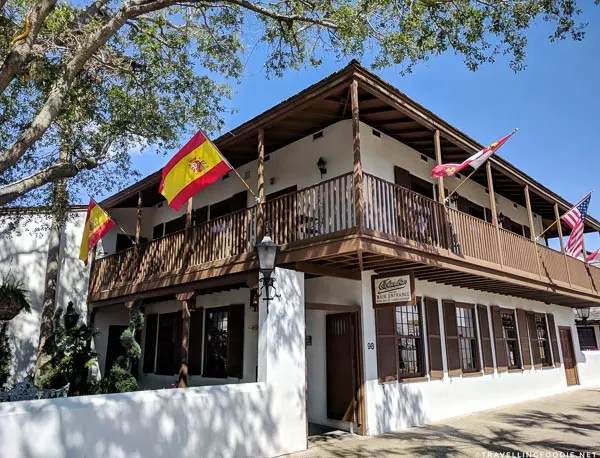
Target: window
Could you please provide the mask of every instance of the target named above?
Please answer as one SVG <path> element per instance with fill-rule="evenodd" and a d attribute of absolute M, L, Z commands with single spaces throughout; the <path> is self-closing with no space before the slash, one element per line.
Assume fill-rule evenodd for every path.
<path fill-rule="evenodd" d="M 516 369 L 521 367 L 519 350 L 518 337 L 516 326 L 515 316 L 513 311 L 503 310 L 501 313 L 501 320 L 503 332 L 503 336 L 506 343 L 507 363 L 509 369 Z"/>
<path fill-rule="evenodd" d="M 577 327 L 578 336 L 581 350 L 583 351 L 590 350 L 598 350 L 597 342 L 596 339 L 594 329 L 593 327 Z"/>
<path fill-rule="evenodd" d="M 185 229 L 186 221 L 186 214 L 165 223 L 164 228 L 164 234 L 165 236 L 179 231 Z"/>
<path fill-rule="evenodd" d="M 156 364 L 155 373 L 162 375 L 173 375 L 179 371 L 181 355 L 181 339 L 182 319 L 181 312 L 172 312 L 158 315 L 158 338 Z"/>
<path fill-rule="evenodd" d="M 245 307 L 241 305 L 230 305 L 232 306 L 205 309 L 205 327 L 204 376 L 217 378 L 234 377 L 241 379 L 243 375 L 243 351 L 244 329 L 244 313 Z"/>
<path fill-rule="evenodd" d="M 475 322 L 474 308 L 469 307 L 457 306 L 456 310 L 457 326 L 461 364 L 463 372 L 474 372 L 479 370 L 479 361 L 477 347 L 478 346 Z"/>
<path fill-rule="evenodd" d="M 536 313 L 535 317 L 536 331 L 538 346 L 541 362 L 543 366 L 548 366 L 552 365 L 551 355 L 550 351 L 547 328 L 546 323 L 545 315 L 543 314 Z"/>
<path fill-rule="evenodd" d="M 403 378 L 424 375 L 424 370 L 422 346 L 420 307 L 419 305 L 397 306 L 395 310 L 398 353 L 398 374 L 399 378 Z"/>

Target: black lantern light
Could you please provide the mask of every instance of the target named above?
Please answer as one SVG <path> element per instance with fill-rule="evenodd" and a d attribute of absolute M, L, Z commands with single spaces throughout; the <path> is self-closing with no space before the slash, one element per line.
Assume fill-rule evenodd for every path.
<path fill-rule="evenodd" d="M 66 329 L 70 329 L 74 328 L 77 324 L 79 320 L 79 314 L 75 311 L 73 302 L 69 300 L 64 318 L 64 322 Z"/>
<path fill-rule="evenodd" d="M 584 325 L 585 324 L 590 314 L 590 308 L 588 307 L 584 307 L 582 308 L 577 308 L 576 311 L 576 315 L 577 319 L 581 321 Z"/>
<path fill-rule="evenodd" d="M 321 176 L 322 179 L 323 177 L 323 175 L 327 174 L 326 163 L 326 162 L 321 156 L 318 160 L 317 164 L 316 164 L 320 172 Z"/>
<path fill-rule="evenodd" d="M 261 282 L 266 296 L 264 299 L 267 303 L 267 313 L 268 311 L 268 302 L 274 298 L 270 296 L 269 288 L 274 287 L 274 278 L 272 275 L 276 264 L 276 260 L 280 247 L 272 241 L 270 234 L 270 227 L 268 223 L 265 226 L 265 234 L 262 241 L 255 245 L 255 249 L 257 254 L 259 265 L 259 270 L 262 274 Z M 276 295 L 273 297 L 280 297 Z"/>

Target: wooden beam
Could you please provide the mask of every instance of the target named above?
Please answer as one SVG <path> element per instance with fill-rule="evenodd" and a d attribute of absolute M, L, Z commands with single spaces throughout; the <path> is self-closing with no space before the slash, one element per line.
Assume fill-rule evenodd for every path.
<path fill-rule="evenodd" d="M 530 198 L 529 187 L 528 185 L 524 185 L 524 192 L 530 230 L 530 238 L 534 244 L 534 252 L 538 269 L 539 276 L 542 277 L 542 270 L 540 260 L 540 255 L 538 250 L 538 246 L 536 240 L 534 224 Z M 526 255 L 525 253 L 521 255 Z"/>
<path fill-rule="evenodd" d="M 494 225 L 496 229 L 498 250 L 499 254 L 499 258 L 501 266 L 504 266 L 502 247 L 500 240 L 500 235 L 496 205 L 495 199 L 494 186 L 493 182 L 491 164 L 488 159 L 486 163 L 486 170 L 488 189 L 489 191 L 490 207 L 492 215 L 492 220 Z"/>
<path fill-rule="evenodd" d="M 264 156 L 265 152 L 264 143 L 264 129 L 260 128 L 258 131 L 258 155 L 257 178 L 257 188 L 259 203 L 257 207 L 257 242 L 263 239 L 264 232 L 264 202 L 265 198 L 264 189 Z"/>
<path fill-rule="evenodd" d="M 335 304 L 321 303 L 305 302 L 305 310 L 317 310 L 338 311 L 345 312 L 360 311 L 360 305 L 345 305 Z"/>
<path fill-rule="evenodd" d="M 136 217 L 136 223 L 135 242 L 135 246 L 139 246 L 140 242 L 141 232 L 142 207 L 142 193 L 140 190 L 138 193 L 138 197 Z"/>
<path fill-rule="evenodd" d="M 356 280 L 360 280 L 361 276 L 359 271 L 344 269 L 307 262 L 297 262 L 295 265 L 295 270 L 306 273 L 316 275 L 349 279 Z"/>
<path fill-rule="evenodd" d="M 193 196 L 188 199 L 187 203 L 186 214 L 186 228 L 188 229 L 192 227 L 193 204 Z"/>
<path fill-rule="evenodd" d="M 436 161 L 437 165 L 442 165 L 442 155 L 440 141 L 440 131 L 436 130 L 434 134 L 434 141 Z M 438 179 L 438 202 L 443 205 L 445 205 L 445 196 L 444 179 L 442 175 Z"/>
<path fill-rule="evenodd" d="M 194 306 L 195 296 L 195 292 L 189 292 L 176 295 L 177 299 L 181 301 L 182 305 L 182 328 L 181 351 L 181 361 L 179 373 L 178 388 L 186 388 L 188 385 L 188 368 L 189 346 L 190 318 L 190 309 Z"/>
<path fill-rule="evenodd" d="M 360 234 L 364 224 L 363 215 L 363 174 L 361 158 L 360 143 L 360 129 L 359 110 L 358 87 L 358 81 L 353 80 L 350 86 L 352 119 L 353 143 L 353 176 L 355 196 L 354 198 L 356 225 Z"/>

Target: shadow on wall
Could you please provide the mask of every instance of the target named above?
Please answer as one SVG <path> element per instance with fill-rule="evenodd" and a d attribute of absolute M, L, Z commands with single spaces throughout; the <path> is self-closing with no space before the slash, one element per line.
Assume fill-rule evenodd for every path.
<path fill-rule="evenodd" d="M 422 425 L 426 420 L 426 416 L 424 412 L 423 399 L 420 391 L 411 389 L 407 384 L 392 382 L 388 384 L 383 384 L 378 387 L 382 392 L 382 396 L 377 404 L 376 413 L 377 431 L 386 431 L 395 430 L 411 426 Z M 374 383 L 379 383 L 376 379 Z"/>
<path fill-rule="evenodd" d="M 10 322 L 9 330 L 13 352 L 13 376 L 10 382 L 20 381 L 33 367 L 39 336 L 39 327 L 43 298 L 47 257 L 49 219 L 48 215 L 26 215 L 16 219 L 3 216 L 0 222 L 0 275 L 12 274 L 15 278 L 23 281 L 25 287 L 29 292 L 32 308 L 31 314 L 21 313 Z M 69 219 L 61 238 L 61 272 L 58 283 L 57 305 L 64 308 L 69 300 L 72 300 L 84 318 L 87 312 L 86 297 L 87 291 L 87 270 L 78 258 L 79 247 L 84 214 L 77 213 Z"/>
<path fill-rule="evenodd" d="M 272 393 L 262 384 L 233 386 L 179 389 L 99 396 L 72 397 L 51 401 L 33 401 L 25 403 L 8 403 L 0 406 L 0 456 L 23 457 L 73 457 L 80 456 L 104 458 L 108 457 L 156 457 L 169 456 L 192 457 L 261 457 L 275 455 L 282 445 L 278 440 L 278 429 L 286 425 L 276 421 L 272 411 Z"/>

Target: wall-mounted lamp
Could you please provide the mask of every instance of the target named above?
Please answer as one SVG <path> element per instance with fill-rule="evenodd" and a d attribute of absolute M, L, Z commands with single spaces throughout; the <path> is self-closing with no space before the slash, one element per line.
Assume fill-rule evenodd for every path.
<path fill-rule="evenodd" d="M 325 160 L 321 157 L 318 160 L 317 164 L 316 164 L 320 172 L 321 176 L 322 179 L 323 177 L 323 175 L 327 174 L 326 164 L 327 164 Z"/>
<path fill-rule="evenodd" d="M 277 255 L 280 249 L 279 245 L 274 243 L 270 236 L 270 226 L 268 222 L 265 225 L 265 234 L 262 241 L 255 245 L 255 249 L 257 253 L 259 264 L 259 270 L 262 274 L 262 278 L 260 280 L 262 283 L 262 289 L 265 293 L 265 299 L 267 306 L 267 314 L 269 302 L 275 297 L 279 297 L 278 295 L 270 296 L 270 288 L 274 288 L 275 279 L 272 275 L 275 268 Z"/>
<path fill-rule="evenodd" d="M 589 317 L 590 313 L 590 308 L 588 307 L 582 307 L 584 308 L 579 308 L 575 309 L 576 314 L 576 318 L 582 322 L 584 324 L 586 323 Z"/>
<path fill-rule="evenodd" d="M 256 312 L 258 311 L 259 301 L 259 294 L 258 289 L 255 288 L 250 290 L 250 303 L 249 307 L 252 312 Z"/>

